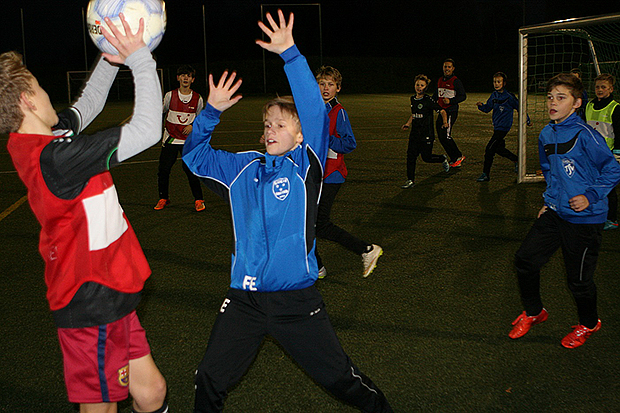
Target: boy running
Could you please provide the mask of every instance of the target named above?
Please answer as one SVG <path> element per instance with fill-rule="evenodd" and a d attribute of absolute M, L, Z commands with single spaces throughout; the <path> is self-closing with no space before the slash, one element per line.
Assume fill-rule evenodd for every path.
<path fill-rule="evenodd" d="M 438 138 L 441 144 L 450 158 L 450 162 L 449 166 L 453 168 L 461 167 L 465 158 L 453 138 L 452 133 L 452 129 L 458 117 L 459 104 L 466 100 L 466 93 L 462 82 L 454 75 L 455 67 L 455 63 L 453 59 L 449 58 L 444 60 L 443 65 L 443 76 L 438 79 L 436 90 L 432 97 L 446 112 L 448 117 L 448 128 L 445 127 L 442 119 L 438 117 L 436 123 L 436 127 Z"/>
<path fill-rule="evenodd" d="M 505 157 L 514 163 L 516 170 L 518 157 L 505 147 L 505 137 L 510 130 L 513 122 L 513 111 L 518 110 L 519 104 L 516 96 L 509 92 L 505 89 L 507 76 L 502 72 L 498 72 L 493 75 L 493 85 L 495 90 L 488 99 L 486 103 L 478 102 L 476 104 L 479 110 L 485 113 L 492 111 L 492 120 L 494 131 L 492 136 L 486 147 L 485 152 L 483 171 L 479 178 L 477 178 L 477 182 L 486 182 L 490 180 L 490 172 L 495 154 Z M 529 118 L 526 124 L 531 125 Z"/>
<path fill-rule="evenodd" d="M 577 306 L 579 322 L 561 342 L 562 346 L 569 348 L 580 347 L 595 332 L 601 328 L 597 310 L 597 292 L 593 277 L 601 242 L 602 229 L 607 215 L 607 194 L 620 180 L 620 165 L 616 161 L 601 135 L 586 124 L 576 112 L 581 105 L 583 86 L 578 77 L 563 73 L 551 78 L 547 86 L 547 105 L 551 122 L 541 132 L 539 138 L 539 153 L 541 168 L 547 184 L 546 190 L 543 195 L 544 203 L 536 221 L 517 252 L 515 260 L 524 312 L 516 318 L 509 336 L 514 339 L 520 338 L 528 332 L 531 326 L 545 321 L 548 317 L 547 310 L 543 306 L 540 294 L 540 269 L 561 246 L 566 269 L 568 285 Z"/>
<path fill-rule="evenodd" d="M 412 188 L 415 184 L 415 172 L 418 155 L 421 155 L 424 162 L 431 163 L 442 163 L 443 171 L 448 172 L 450 168 L 448 158 L 444 155 L 436 155 L 432 153 L 434 141 L 434 117 L 433 112 L 439 112 L 442 120 L 442 128 L 448 128 L 447 112 L 429 96 L 425 93 L 431 80 L 427 76 L 420 74 L 414 78 L 414 86 L 416 94 L 410 98 L 411 106 L 411 115 L 407 122 L 400 128 L 404 130 L 410 129 L 407 156 L 407 180 L 400 188 L 405 189 Z"/>
<path fill-rule="evenodd" d="M 333 223 L 330 216 L 332 207 L 336 196 L 345 180 L 348 173 L 343 156 L 356 148 L 356 142 L 347 113 L 337 98 L 337 93 L 341 91 L 342 76 L 338 70 L 329 66 L 322 66 L 316 76 L 330 121 L 329 130 L 329 146 L 325 168 L 322 191 L 318 211 L 316 227 L 317 237 L 334 241 L 362 257 L 363 270 L 362 274 L 364 278 L 368 277 L 376 266 L 377 262 L 383 251 L 380 246 L 368 243 L 359 239 Z M 316 255 L 319 272 L 318 278 L 324 278 L 327 273 L 317 249 Z"/>
<path fill-rule="evenodd" d="M 205 184 L 230 202 L 235 238 L 230 288 L 212 329 L 205 355 L 197 370 L 195 412 L 218 412 L 222 410 L 227 391 L 239 381 L 256 356 L 265 335 L 273 336 L 307 373 L 335 396 L 367 412 L 392 412 L 391 408 L 381 390 L 353 364 L 342 348 L 327 315 L 323 301 L 315 286 L 318 270 L 315 254 L 315 226 L 318 201 L 329 140 L 328 117 L 319 89 L 304 57 L 299 53 L 292 36 L 293 14 L 286 24 L 283 12 L 278 10 L 279 24 L 267 13 L 269 27 L 259 21 L 259 26 L 271 42 L 256 41 L 262 48 L 282 56 L 294 99 L 276 98 L 265 105 L 263 112 L 266 153 L 252 152 L 232 153 L 213 149 L 210 145 L 211 136 L 222 112 L 238 102 L 242 96 L 234 96 L 242 81 L 235 82 L 236 74 L 224 73 L 217 84 L 209 77 L 210 89 L 207 106 L 195 121 L 193 130 L 186 142 L 183 157 L 189 168 L 202 179 Z"/>
<path fill-rule="evenodd" d="M 121 19 L 126 35 L 121 34 L 109 19 L 105 19 L 112 32 L 112 36 L 102 28 L 104 36 L 119 51 L 119 55 L 102 54 L 110 63 L 100 58 L 77 103 L 58 114 L 54 110 L 47 94 L 39 85 L 36 78 L 23 66 L 20 56 L 13 52 L 0 55 L 0 114 L 0 133 L 10 132 L 8 149 L 20 177 L 26 186 L 30 205 L 41 226 L 39 249 L 44 260 L 47 297 L 57 327 L 64 365 L 65 381 L 70 402 L 80 404 L 80 412 L 117 412 L 117 402 L 133 396 L 133 412 L 167 412 L 165 381 L 152 359 L 148 343 L 135 311 L 145 280 L 150 276 L 150 269 L 133 230 L 119 204 L 116 190 L 109 169 L 155 144 L 159 136 L 161 92 L 154 59 L 142 40 L 144 25 L 142 18 L 137 33 L 133 34 L 121 13 Z M 90 136 L 81 133 L 102 110 L 110 87 L 122 62 L 132 70 L 135 86 L 135 104 L 132 119 L 128 124 L 96 133 Z"/>

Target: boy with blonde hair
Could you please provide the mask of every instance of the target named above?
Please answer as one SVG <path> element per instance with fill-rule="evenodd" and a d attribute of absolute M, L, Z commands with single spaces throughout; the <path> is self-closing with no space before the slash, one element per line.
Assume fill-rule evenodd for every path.
<path fill-rule="evenodd" d="M 210 144 L 211 136 L 221 114 L 241 99 L 236 93 L 242 81 L 235 81 L 236 73 L 224 72 L 217 85 L 209 75 L 210 90 L 206 107 L 198 117 L 184 147 L 184 162 L 207 186 L 230 202 L 234 231 L 234 250 L 232 260 L 230 288 L 213 326 L 205 354 L 196 372 L 195 412 L 217 412 L 222 410 L 228 390 L 240 380 L 254 359 L 266 334 L 271 335 L 311 377 L 340 399 L 368 412 L 392 412 L 391 408 L 381 390 L 353 364 L 338 341 L 315 283 L 319 274 L 315 254 L 315 230 L 316 214 L 328 144 L 328 117 L 316 82 L 304 57 L 299 53 L 292 36 L 293 14 L 287 22 L 279 9 L 279 24 L 267 13 L 269 26 L 259 21 L 259 26 L 271 42 L 256 41 L 262 48 L 281 56 L 295 101 L 279 99 L 269 102 L 263 110 L 265 154 L 253 151 L 234 153 L 213 149 Z"/>

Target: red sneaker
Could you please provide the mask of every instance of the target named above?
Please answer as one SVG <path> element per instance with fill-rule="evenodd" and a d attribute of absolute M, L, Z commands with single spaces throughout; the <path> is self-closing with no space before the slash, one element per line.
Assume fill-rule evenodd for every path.
<path fill-rule="evenodd" d="M 594 328 L 590 329 L 582 325 L 571 326 L 574 330 L 561 340 L 561 344 L 566 348 L 575 348 L 580 346 L 584 344 L 587 339 L 596 331 L 600 330 L 601 326 L 601 322 L 599 318 L 598 322 Z"/>
<path fill-rule="evenodd" d="M 156 210 L 160 210 L 164 208 L 166 206 L 170 204 L 170 203 L 169 199 L 160 199 L 154 208 Z"/>
<path fill-rule="evenodd" d="M 199 212 L 205 210 L 206 206 L 205 205 L 204 200 L 196 200 L 195 203 L 195 210 Z"/>
<path fill-rule="evenodd" d="M 455 162 L 449 164 L 450 167 L 453 168 L 461 167 L 462 162 L 467 158 L 464 156 L 459 156 L 461 157 L 457 158 Z"/>
<path fill-rule="evenodd" d="M 539 315 L 533 316 L 527 316 L 525 311 L 521 314 L 513 321 L 512 325 L 514 326 L 509 334 L 509 338 L 515 339 L 519 338 L 525 335 L 533 325 L 541 323 L 548 319 L 548 312 L 543 308 Z"/>

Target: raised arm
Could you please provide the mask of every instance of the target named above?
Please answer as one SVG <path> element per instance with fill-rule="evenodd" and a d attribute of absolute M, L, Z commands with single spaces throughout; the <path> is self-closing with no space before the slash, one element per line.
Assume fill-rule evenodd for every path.
<path fill-rule="evenodd" d="M 118 66 L 110 64 L 104 60 L 102 55 L 97 62 L 77 101 L 72 106 L 79 112 L 80 122 L 79 130 L 75 131 L 77 133 L 83 131 L 99 114 L 104 108 L 109 92 L 111 86 L 118 72 Z"/>
<path fill-rule="evenodd" d="M 143 40 L 144 20 L 140 19 L 139 27 L 136 33 L 132 33 L 130 28 L 123 15 L 119 15 L 125 31 L 124 35 L 106 18 L 111 34 L 102 27 L 102 31 L 107 40 L 119 51 L 119 55 L 102 54 L 108 61 L 119 64 L 123 63 L 130 67 L 134 79 L 135 89 L 135 102 L 131 121 L 122 127 L 120 139 L 118 146 L 117 160 L 121 162 L 139 153 L 158 142 L 160 137 L 160 125 L 162 109 L 161 105 L 162 99 L 161 87 L 156 72 L 156 64 Z"/>
<path fill-rule="evenodd" d="M 305 144 L 310 145 L 324 164 L 326 158 L 329 141 L 329 120 L 318 85 L 307 63 L 305 57 L 301 55 L 294 42 L 292 33 L 294 17 L 292 13 L 287 24 L 282 10 L 278 10 L 279 24 L 272 17 L 268 12 L 267 19 L 271 27 L 270 29 L 262 22 L 258 23 L 260 28 L 270 38 L 271 42 L 256 40 L 257 44 L 267 50 L 279 54 L 285 62 L 284 68 L 287 75 L 301 124 Z"/>

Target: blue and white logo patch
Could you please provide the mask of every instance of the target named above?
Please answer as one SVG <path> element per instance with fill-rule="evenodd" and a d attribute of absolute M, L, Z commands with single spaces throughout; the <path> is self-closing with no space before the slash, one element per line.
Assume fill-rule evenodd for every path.
<path fill-rule="evenodd" d="M 279 178 L 273 181 L 272 187 L 272 191 L 274 195 L 277 199 L 281 201 L 287 198 L 289 194 L 290 190 L 290 183 L 287 177 Z"/>
<path fill-rule="evenodd" d="M 563 168 L 565 172 L 569 178 L 573 176 L 575 172 L 575 165 L 573 160 L 571 159 L 566 159 L 566 158 L 562 160 Z"/>

